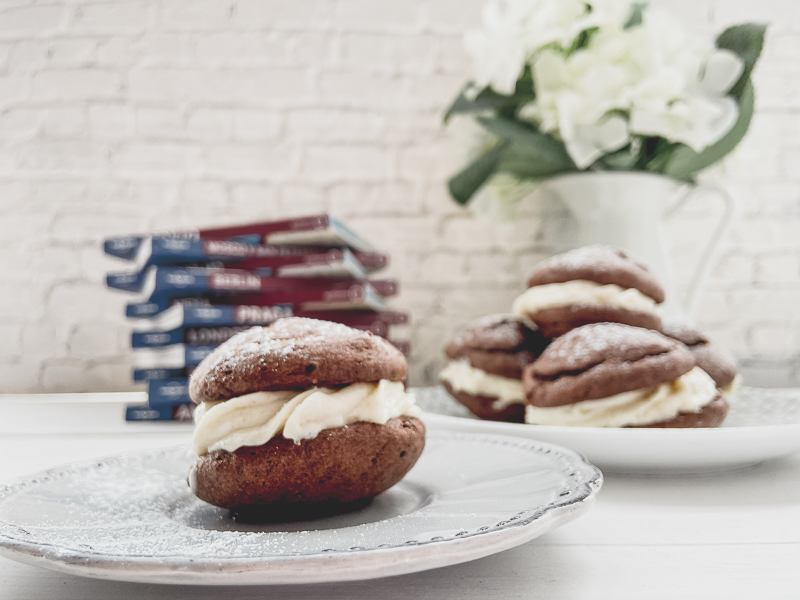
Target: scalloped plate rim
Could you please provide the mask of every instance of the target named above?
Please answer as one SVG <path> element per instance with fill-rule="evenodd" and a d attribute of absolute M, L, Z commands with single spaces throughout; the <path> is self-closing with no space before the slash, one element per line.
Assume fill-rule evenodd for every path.
<path fill-rule="evenodd" d="M 550 443 L 513 436 L 481 433 L 475 434 L 435 430 L 428 435 L 484 441 L 499 440 L 537 452 L 548 450 L 566 454 L 585 476 L 571 490 L 578 492 L 568 499 L 560 500 L 525 518 L 491 530 L 442 540 L 433 540 L 406 546 L 283 556 L 213 558 L 201 559 L 176 556 L 159 558 L 58 550 L 57 545 L 18 539 L 0 533 L 0 555 L 20 562 L 69 574 L 109 580 L 149 583 L 218 585 L 261 585 L 355 581 L 417 572 L 482 558 L 523 544 L 584 514 L 592 505 L 603 481 L 602 473 L 578 452 Z M 154 458 L 179 448 L 172 447 L 155 450 L 123 453 L 55 468 L 2 484 L 0 492 L 16 485 L 38 485 L 38 480 L 52 475 L 91 469 L 111 461 L 129 458 Z M 17 526 L 0 520 L 0 525 Z M 0 496 L 0 507 L 6 498 Z"/>
<path fill-rule="evenodd" d="M 542 426 L 490 421 L 429 412 L 424 412 L 423 420 L 429 427 L 478 434 L 511 435 L 572 448 L 585 456 L 605 472 L 656 475 L 708 473 L 745 468 L 800 452 L 800 423 L 709 428 L 655 429 Z M 688 448 L 684 446 L 687 442 L 693 445 Z"/>

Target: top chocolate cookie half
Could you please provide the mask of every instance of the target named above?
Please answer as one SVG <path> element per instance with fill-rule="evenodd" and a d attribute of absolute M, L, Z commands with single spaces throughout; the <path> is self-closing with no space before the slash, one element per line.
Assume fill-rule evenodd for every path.
<path fill-rule="evenodd" d="M 512 352 L 525 347 L 541 338 L 540 334 L 519 321 L 513 314 L 496 314 L 480 318 L 467 324 L 463 331 L 456 336 L 446 347 L 445 352 L 451 358 L 458 358 L 464 349 L 477 349 L 489 351 L 499 351 Z"/>
<path fill-rule="evenodd" d="M 447 357 L 454 360 L 467 359 L 472 367 L 497 375 L 517 379 L 521 377 L 522 369 L 540 355 L 549 342 L 540 331 L 531 328 L 510 314 L 499 314 L 485 317 L 472 322 L 444 348 Z"/>
<path fill-rule="evenodd" d="M 548 258 L 540 262 L 528 277 L 528 287 L 579 280 L 589 281 L 602 285 L 614 284 L 624 288 L 635 288 L 658 303 L 664 302 L 665 296 L 664 289 L 649 269 L 643 264 L 622 251 L 609 246 L 594 245 L 580 248 Z"/>
<path fill-rule="evenodd" d="M 235 336 L 212 352 L 192 374 L 190 382 L 190 396 L 194 402 L 227 400 L 242 395 L 255 392 L 338 386 L 359 382 L 376 382 L 380 380 L 403 381 L 407 374 L 407 363 L 401 352 L 390 343 L 370 332 L 357 330 L 337 323 L 289 316 L 264 327 L 254 327 Z"/>
<path fill-rule="evenodd" d="M 613 323 L 600 323 L 580 327 L 555 340 L 534 363 L 527 367 L 523 374 L 523 384 L 528 402 L 540 407 L 561 406 L 585 400 L 600 399 L 626 392 L 650 387 L 673 380 L 690 371 L 695 365 L 695 360 L 686 346 L 655 331 Z"/>

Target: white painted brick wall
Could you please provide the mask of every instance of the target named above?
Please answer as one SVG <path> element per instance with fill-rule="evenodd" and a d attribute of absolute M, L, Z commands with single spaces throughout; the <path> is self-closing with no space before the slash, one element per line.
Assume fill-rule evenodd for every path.
<path fill-rule="evenodd" d="M 129 327 L 122 315 L 126 296 L 103 289 L 104 272 L 123 266 L 101 254 L 99 243 L 104 236 L 148 230 L 217 225 L 332 210 L 394 257 L 388 274 L 402 281 L 402 294 L 395 304 L 413 312 L 411 377 L 414 384 L 431 383 L 442 364 L 441 347 L 461 324 L 484 313 L 508 310 L 532 264 L 568 243 L 574 226 L 564 208 L 534 200 L 524 205 L 517 222 L 493 222 L 475 217 L 450 202 L 443 182 L 459 165 L 459 146 L 441 127 L 441 112 L 470 73 L 461 45 L 461 33 L 478 22 L 482 0 L 141 0 L 110 2 L 58 1 L 43 5 L 22 0 L 0 4 L 0 252 L 4 255 L 0 301 L 0 392 L 130 390 Z M 743 205 L 700 307 L 700 323 L 751 367 L 763 370 L 762 382 L 800 382 L 800 126 L 800 1 L 660 0 L 696 29 L 711 34 L 734 22 L 771 21 L 769 39 L 756 74 L 758 113 L 748 138 L 721 173 L 739 191 Z M 675 261 L 691 265 L 718 207 L 710 199 L 686 210 L 670 227 Z"/>

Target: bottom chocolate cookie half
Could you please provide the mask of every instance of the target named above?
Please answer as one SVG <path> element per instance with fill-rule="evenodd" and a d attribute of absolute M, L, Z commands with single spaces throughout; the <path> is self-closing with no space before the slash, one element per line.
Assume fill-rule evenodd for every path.
<path fill-rule="evenodd" d="M 310 518 L 332 514 L 364 505 L 372 498 L 394 485 L 413 467 L 423 450 L 425 441 L 425 426 L 418 418 L 402 416 L 390 420 L 384 425 L 364 422 L 323 430 L 314 438 L 297 443 L 282 436 L 275 437 L 263 446 L 238 448 L 235 452 L 217 451 L 197 458 L 190 474 L 190 482 L 197 497 L 213 505 L 230 509 L 247 520 L 262 520 Z M 268 514 L 274 506 L 274 515 Z"/>
<path fill-rule="evenodd" d="M 499 409 L 494 408 L 494 404 L 498 398 L 470 394 L 466 392 L 455 390 L 446 380 L 442 384 L 451 396 L 467 408 L 474 414 L 480 418 L 486 420 L 519 423 L 524 423 L 525 408 L 524 404 L 520 403 L 511 404 Z"/>
<path fill-rule="evenodd" d="M 671 419 L 647 425 L 635 426 L 641 428 L 708 428 L 719 427 L 726 417 L 729 409 L 729 405 L 726 399 L 720 394 L 697 413 L 682 413 Z"/>
<path fill-rule="evenodd" d="M 648 329 L 661 330 L 661 320 L 658 315 L 615 307 L 586 305 L 573 305 L 546 309 L 538 311 L 528 316 L 538 327 L 544 336 L 548 338 L 555 338 L 584 325 L 596 323 L 618 323 Z"/>

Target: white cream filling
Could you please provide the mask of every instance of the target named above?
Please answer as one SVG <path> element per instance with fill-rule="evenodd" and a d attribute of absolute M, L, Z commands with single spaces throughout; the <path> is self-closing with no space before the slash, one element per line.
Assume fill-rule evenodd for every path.
<path fill-rule="evenodd" d="M 530 424 L 559 426 L 602 427 L 618 427 L 650 424 L 674 418 L 680 413 L 697 413 L 714 399 L 718 392 L 712 378 L 696 366 L 691 371 L 672 381 L 654 387 L 622 393 L 606 398 L 583 401 L 563 406 L 542 408 L 530 405 L 526 407 L 525 421 Z"/>
<path fill-rule="evenodd" d="M 602 306 L 621 308 L 633 311 L 656 314 L 656 302 L 633 287 L 626 289 L 614 284 L 602 285 L 594 282 L 582 280 L 575 280 L 570 282 L 539 285 L 529 288 L 514 301 L 512 312 L 519 317 L 526 317 L 539 311 L 552 308 L 577 305 Z"/>
<path fill-rule="evenodd" d="M 412 395 L 407 393 L 402 382 L 383 380 L 377 383 L 356 383 L 337 390 L 325 388 L 312 388 L 301 392 L 289 391 L 258 392 L 219 402 L 204 402 L 196 410 L 194 416 L 196 426 L 192 444 L 192 454 L 198 456 L 218 450 L 234 451 L 243 446 L 261 446 L 279 434 L 298 443 L 302 440 L 316 437 L 320 431 L 361 421 L 385 424 L 389 419 L 404 415 L 417 417 L 422 414 Z"/>
<path fill-rule="evenodd" d="M 471 366 L 467 360 L 459 360 L 450 362 L 440 373 L 440 379 L 447 382 L 455 390 L 475 395 L 498 398 L 492 405 L 495 410 L 501 410 L 511 404 L 524 402 L 523 386 L 520 380 L 495 375 Z"/>

